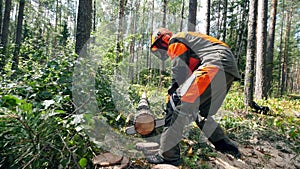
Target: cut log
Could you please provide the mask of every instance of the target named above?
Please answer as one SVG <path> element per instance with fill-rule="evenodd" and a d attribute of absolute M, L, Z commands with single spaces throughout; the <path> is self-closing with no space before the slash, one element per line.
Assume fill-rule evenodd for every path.
<path fill-rule="evenodd" d="M 147 149 L 143 150 L 143 154 L 146 156 L 150 156 L 154 155 L 159 152 L 159 149 L 149 150 L 145 150 Z"/>
<path fill-rule="evenodd" d="M 172 165 L 166 164 L 159 164 L 154 166 L 153 165 L 152 169 L 180 169 L 177 167 Z"/>
<path fill-rule="evenodd" d="M 111 154 L 113 153 L 106 152 L 108 153 L 101 154 L 93 158 L 92 161 L 94 165 L 105 166 L 111 166 L 113 165 L 120 164 L 120 163 L 123 158 L 122 156 Z"/>
<path fill-rule="evenodd" d="M 154 142 L 146 142 L 142 143 L 137 143 L 136 145 L 136 149 L 141 151 L 148 150 L 154 150 L 159 148 L 159 144 Z"/>
<path fill-rule="evenodd" d="M 136 132 L 142 135 L 147 135 L 151 133 L 152 133 L 155 128 L 155 119 L 152 114 L 148 113 L 146 113 L 142 112 L 142 113 L 137 114 L 134 122 L 134 127 Z"/>

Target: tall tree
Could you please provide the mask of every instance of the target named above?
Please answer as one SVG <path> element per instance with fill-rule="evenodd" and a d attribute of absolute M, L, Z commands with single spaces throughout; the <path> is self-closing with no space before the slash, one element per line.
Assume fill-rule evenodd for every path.
<path fill-rule="evenodd" d="M 226 40 L 226 31 L 227 27 L 226 29 L 227 21 L 227 10 L 228 2 L 227 0 L 223 0 L 224 5 L 223 8 L 223 17 L 222 15 L 223 19 L 222 24 L 223 22 L 222 29 L 222 34 L 223 32 L 222 37 L 222 41 L 225 42 Z"/>
<path fill-rule="evenodd" d="M 19 53 L 21 44 L 22 34 L 23 20 L 24 16 L 25 0 L 20 0 L 19 5 L 18 19 L 17 24 L 16 35 L 15 44 L 15 48 L 13 58 L 12 69 L 17 71 L 18 70 L 19 58 Z"/>
<path fill-rule="evenodd" d="M 288 53 L 290 49 L 289 48 L 289 43 L 291 27 L 292 20 L 294 7 L 290 6 L 292 7 L 286 12 L 286 20 L 284 36 L 284 42 L 283 51 L 282 54 L 284 55 L 280 57 L 282 57 L 281 76 L 281 90 L 280 94 L 281 96 L 285 93 L 287 88 L 288 70 L 288 66 L 289 56 L 288 58 L 289 53 Z M 292 5 L 294 1 L 292 0 L 292 4 L 291 2 Z"/>
<path fill-rule="evenodd" d="M 182 0 L 181 13 L 180 26 L 179 32 L 181 32 L 183 29 L 184 13 L 185 7 L 185 0 Z"/>
<path fill-rule="evenodd" d="M 163 14 L 162 27 L 166 27 L 166 23 L 167 9 L 167 0 L 163 0 Z M 160 73 L 162 76 L 162 72 L 164 72 L 166 70 L 165 65 L 165 60 L 162 60 L 160 66 L 160 71 L 161 69 Z"/>
<path fill-rule="evenodd" d="M 210 12 L 211 0 L 207 0 L 206 7 L 206 34 L 209 35 L 210 33 Z"/>
<path fill-rule="evenodd" d="M 0 37 L 3 37 L 2 36 L 2 22 L 3 20 L 2 21 L 3 14 L 2 10 L 3 12 L 3 0 L 0 0 Z M 0 39 L 0 45 L 1 43 L 1 38 Z"/>
<path fill-rule="evenodd" d="M 189 0 L 189 8 L 188 23 L 188 31 L 195 31 L 196 29 L 196 25 L 197 9 L 197 0 Z"/>
<path fill-rule="evenodd" d="M 81 50 L 84 50 L 85 52 L 85 46 L 88 41 L 90 37 L 92 25 L 92 0 L 79 0 L 78 13 L 77 21 L 76 40 L 75 50 L 76 54 L 80 55 Z"/>
<path fill-rule="evenodd" d="M 258 0 L 258 9 L 257 30 L 257 50 L 256 71 L 255 91 L 255 95 L 257 99 L 261 99 L 266 98 L 266 88 L 265 90 L 266 78 L 265 71 L 266 63 L 265 59 L 266 53 L 266 47 L 267 27 L 267 16 L 268 0 Z"/>
<path fill-rule="evenodd" d="M 274 51 L 274 47 L 275 29 L 276 22 L 277 6 L 277 0 L 272 0 L 272 3 L 270 15 L 270 25 L 268 37 L 267 48 L 266 67 L 266 89 L 268 93 L 268 97 L 271 93 L 271 91 L 270 91 L 272 84 L 273 78 L 273 65 Z"/>
<path fill-rule="evenodd" d="M 2 32 L 1 42 L 3 47 L 2 49 L 2 53 L 0 63 L 0 72 L 2 72 L 4 67 L 6 63 L 7 46 L 8 42 L 9 30 L 10 19 L 11 5 L 12 1 L 10 0 L 5 0 L 5 9 L 3 21 Z"/>
<path fill-rule="evenodd" d="M 245 105 L 250 105 L 250 104 L 253 100 L 253 96 L 254 90 L 253 92 L 254 86 L 254 72 L 255 74 L 254 67 L 254 63 L 256 47 L 256 38 L 255 34 L 256 32 L 257 8 L 257 0 L 250 0 L 249 12 L 248 29 L 248 35 L 247 40 L 248 38 L 247 51 L 246 61 L 245 78 L 244 92 L 245 98 L 244 96 L 245 100 L 244 101 Z"/>
<path fill-rule="evenodd" d="M 136 0 L 135 3 L 131 3 L 133 4 L 132 8 L 136 10 L 131 11 L 132 23 L 130 26 L 130 29 L 132 36 L 130 44 L 130 52 L 128 72 L 128 77 L 133 83 L 134 75 L 134 62 L 136 58 L 135 59 L 136 53 L 135 49 L 136 43 L 136 39 L 137 25 L 137 21 L 139 8 L 140 4 L 140 0 Z"/>
<path fill-rule="evenodd" d="M 119 3 L 118 25 L 117 32 L 116 49 L 116 62 L 117 64 L 120 60 L 120 53 L 122 53 L 123 49 L 123 27 L 124 23 L 125 11 L 126 1 L 124 0 L 120 0 Z"/>

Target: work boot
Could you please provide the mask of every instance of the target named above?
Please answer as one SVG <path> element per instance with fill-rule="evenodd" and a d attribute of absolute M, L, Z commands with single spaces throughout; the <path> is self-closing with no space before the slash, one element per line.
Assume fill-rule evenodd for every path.
<path fill-rule="evenodd" d="M 146 157 L 146 158 L 149 163 L 156 164 L 168 164 L 176 166 L 179 166 L 179 160 L 170 161 L 166 160 L 158 153 L 155 154 L 151 156 Z"/>
<path fill-rule="evenodd" d="M 232 155 L 237 158 L 241 158 L 241 154 L 240 151 L 239 151 L 237 146 L 231 142 L 228 138 L 225 138 L 218 141 L 214 142 L 211 143 L 215 146 L 215 148 L 216 150 L 221 152 L 223 153 L 227 153 Z"/>

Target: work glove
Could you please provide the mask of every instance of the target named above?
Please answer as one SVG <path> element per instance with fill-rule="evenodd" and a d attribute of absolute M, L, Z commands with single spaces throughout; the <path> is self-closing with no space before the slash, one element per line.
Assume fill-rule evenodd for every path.
<path fill-rule="evenodd" d="M 170 95 L 171 96 L 175 91 L 176 93 L 176 91 L 179 86 L 177 83 L 178 82 L 174 82 L 173 84 L 172 82 L 172 86 L 168 89 L 168 95 Z"/>

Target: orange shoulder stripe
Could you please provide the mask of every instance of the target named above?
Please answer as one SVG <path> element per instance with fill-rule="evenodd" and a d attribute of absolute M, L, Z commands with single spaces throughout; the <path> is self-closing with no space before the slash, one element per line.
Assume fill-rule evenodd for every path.
<path fill-rule="evenodd" d="M 193 36 L 197 36 L 202 38 L 213 43 L 219 44 L 227 47 L 229 46 L 225 43 L 221 41 L 216 38 L 214 38 L 214 37 L 199 33 L 193 32 L 189 32 L 187 33 Z"/>
<path fill-rule="evenodd" d="M 176 57 L 177 57 L 186 52 L 189 49 L 182 43 L 174 43 L 170 45 L 169 44 L 167 55 L 168 53 L 168 55 L 171 59 L 172 60 Z"/>

